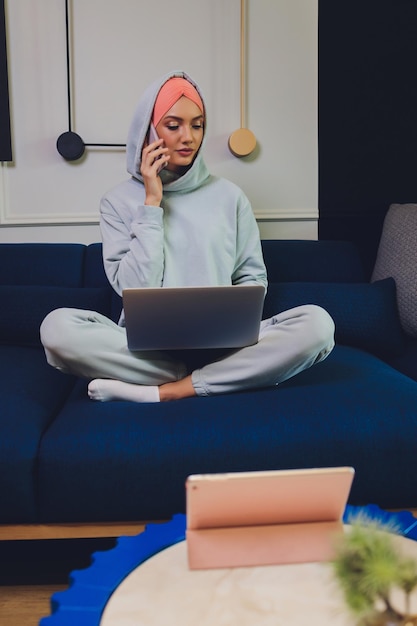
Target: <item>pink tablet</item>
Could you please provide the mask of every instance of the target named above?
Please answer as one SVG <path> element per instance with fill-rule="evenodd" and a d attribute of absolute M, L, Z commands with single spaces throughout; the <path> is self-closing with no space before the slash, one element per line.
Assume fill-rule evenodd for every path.
<path fill-rule="evenodd" d="M 354 475 L 354 469 L 349 467 L 323 468 L 199 475 L 189 476 L 186 483 L 187 513 L 187 541 L 190 568 L 229 567 L 329 560 L 333 556 L 334 536 L 343 531 L 342 519 Z"/>

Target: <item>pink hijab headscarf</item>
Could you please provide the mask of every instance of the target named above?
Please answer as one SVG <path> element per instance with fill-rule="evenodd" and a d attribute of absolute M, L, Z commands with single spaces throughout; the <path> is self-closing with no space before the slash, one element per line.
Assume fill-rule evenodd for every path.
<path fill-rule="evenodd" d="M 174 77 L 165 82 L 159 92 L 155 102 L 152 121 L 155 127 L 156 127 L 164 116 L 169 110 L 183 95 L 192 101 L 198 106 L 202 113 L 204 113 L 204 106 L 202 100 L 195 87 L 186 79 L 179 77 Z"/>

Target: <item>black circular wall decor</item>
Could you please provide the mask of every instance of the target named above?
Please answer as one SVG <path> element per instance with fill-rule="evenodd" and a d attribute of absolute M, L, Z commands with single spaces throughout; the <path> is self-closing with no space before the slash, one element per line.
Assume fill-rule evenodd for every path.
<path fill-rule="evenodd" d="M 79 159 L 83 156 L 86 147 L 112 147 L 119 148 L 126 147 L 126 144 L 102 143 L 85 143 L 81 137 L 72 128 L 72 105 L 71 82 L 71 63 L 70 40 L 70 33 L 69 0 L 65 0 L 65 21 L 66 43 L 66 61 L 67 83 L 68 128 L 68 130 L 59 136 L 56 143 L 57 150 L 62 157 L 68 161 L 74 161 Z"/>
<path fill-rule="evenodd" d="M 62 157 L 69 161 L 78 160 L 84 153 L 85 149 L 85 145 L 81 137 L 76 133 L 70 130 L 63 133 L 58 137 L 56 144 L 58 152 L 60 153 Z"/>

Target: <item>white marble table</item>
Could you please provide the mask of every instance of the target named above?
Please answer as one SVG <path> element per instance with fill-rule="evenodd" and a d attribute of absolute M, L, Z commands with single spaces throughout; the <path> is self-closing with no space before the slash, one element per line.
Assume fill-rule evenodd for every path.
<path fill-rule="evenodd" d="M 272 566 L 192 571 L 188 568 L 186 542 L 181 542 L 159 553 L 134 570 L 117 589 L 107 604 L 99 626 L 166 626 L 170 624 L 185 626 L 312 626 L 352 626 L 354 619 L 347 609 L 329 563 L 313 563 Z M 417 543 L 402 537 L 395 537 L 407 553 L 417 558 Z M 417 611 L 417 600 L 414 596 L 412 610 Z M 402 603 L 402 597 L 398 597 L 397 602 Z"/>
<path fill-rule="evenodd" d="M 72 623 L 81 626 L 166 626 L 170 624 L 186 626 L 317 626 L 327 624 L 334 626 L 352 626 L 354 620 L 346 610 L 341 593 L 328 563 L 314 563 L 258 567 L 191 571 L 188 567 L 185 537 L 185 515 L 177 515 L 168 523 L 147 525 L 145 532 L 133 537 L 121 537 L 115 549 L 105 552 L 96 553 L 89 568 L 71 573 L 71 588 L 52 597 L 53 615 L 41 619 L 40 626 L 67 626 Z M 407 553 L 417 558 L 417 525 L 417 521 L 409 512 L 387 513 L 375 506 L 365 507 L 348 507 L 345 516 L 360 511 L 381 520 L 396 524 L 401 535 L 395 538 Z M 417 599 L 413 598 L 412 612 L 417 613 Z M 402 597 L 396 596 L 394 602 L 402 603 Z"/>

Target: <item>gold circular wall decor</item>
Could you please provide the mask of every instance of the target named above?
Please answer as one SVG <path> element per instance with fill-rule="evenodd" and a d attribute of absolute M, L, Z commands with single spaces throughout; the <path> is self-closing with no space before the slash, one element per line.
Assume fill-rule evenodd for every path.
<path fill-rule="evenodd" d="M 249 129 L 241 127 L 233 132 L 229 138 L 228 144 L 230 150 L 234 156 L 239 157 L 247 156 L 255 150 L 257 142 L 255 135 Z"/>
<path fill-rule="evenodd" d="M 246 77 L 245 65 L 246 51 L 245 53 L 246 32 L 245 23 L 246 11 L 245 0 L 241 0 L 240 37 L 240 124 L 240 128 L 236 130 L 230 135 L 228 143 L 229 148 L 233 155 L 240 158 L 247 156 L 255 150 L 257 142 L 255 135 L 246 127 L 245 112 L 245 75 Z"/>

